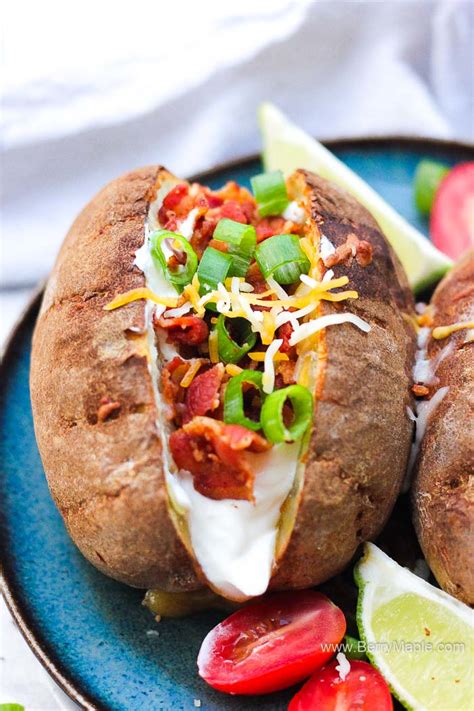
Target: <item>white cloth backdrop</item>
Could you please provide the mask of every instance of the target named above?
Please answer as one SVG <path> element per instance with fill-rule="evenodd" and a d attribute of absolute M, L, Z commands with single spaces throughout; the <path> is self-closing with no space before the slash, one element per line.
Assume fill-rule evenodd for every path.
<path fill-rule="evenodd" d="M 4 3 L 3 40 L 2 172 L 1 335 L 2 339 L 35 283 L 47 275 L 65 231 L 82 205 L 109 179 L 135 166 L 160 161 L 182 176 L 260 149 L 255 109 L 264 98 L 276 103 L 307 130 L 321 138 L 388 134 L 401 134 L 474 139 L 473 87 L 474 5 L 470 0 L 374 0 L 370 1 L 241 0 L 237 3 L 202 0 L 186 3 L 133 0 L 124 11 L 125 3 L 85 0 L 78 2 Z M 29 709 L 58 709 L 59 699 L 34 693 L 34 664 L 26 675 L 23 688 L 4 673 L 0 701 L 13 700 L 26 703 Z M 10 626 L 5 615 L 1 617 L 2 667 L 12 669 L 11 658 L 20 659 L 23 645 L 10 642 Z"/>

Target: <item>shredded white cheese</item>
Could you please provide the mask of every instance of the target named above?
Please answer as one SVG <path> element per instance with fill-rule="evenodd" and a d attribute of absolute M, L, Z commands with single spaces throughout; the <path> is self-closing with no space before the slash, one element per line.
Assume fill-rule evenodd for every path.
<path fill-rule="evenodd" d="M 270 276 L 266 280 L 268 285 L 275 293 L 279 299 L 284 300 L 288 300 L 289 296 L 288 294 L 282 287 L 274 278 Z"/>
<path fill-rule="evenodd" d="M 354 314 L 350 313 L 343 313 L 341 314 L 331 314 L 319 317 L 302 324 L 298 328 L 293 331 L 289 342 L 291 346 L 295 345 L 306 338 L 323 329 L 329 326 L 340 324 L 347 322 L 356 326 L 364 332 L 369 332 L 371 328 L 370 324 Z"/>
<path fill-rule="evenodd" d="M 298 319 L 302 318 L 308 315 L 318 307 L 318 303 L 309 304 L 309 305 L 298 310 L 292 311 L 282 311 L 277 315 L 275 320 L 277 328 L 287 322 L 292 323 L 294 329 L 299 326 Z"/>
<path fill-rule="evenodd" d="M 274 358 L 279 349 L 283 343 L 283 339 L 276 339 L 268 346 L 264 360 L 264 370 L 262 380 L 262 389 L 267 394 L 273 393 L 275 379 Z"/>
<path fill-rule="evenodd" d="M 300 281 L 304 284 L 312 288 L 316 288 L 318 284 L 318 282 L 313 278 L 305 274 L 301 274 L 300 277 Z"/>
<path fill-rule="evenodd" d="M 189 312 L 192 308 L 191 302 L 186 302 L 180 307 L 166 310 L 164 314 L 164 318 L 178 318 L 184 315 Z"/>

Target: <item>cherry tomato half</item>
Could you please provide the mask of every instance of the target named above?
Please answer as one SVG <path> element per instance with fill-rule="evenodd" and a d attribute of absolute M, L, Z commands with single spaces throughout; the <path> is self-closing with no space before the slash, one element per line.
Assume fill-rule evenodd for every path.
<path fill-rule="evenodd" d="M 442 180 L 436 193 L 431 214 L 430 226 L 431 238 L 436 247 L 455 260 L 468 249 L 474 245 L 474 162 L 467 162 L 454 167 Z"/>
<path fill-rule="evenodd" d="M 305 678 L 334 655 L 337 645 L 345 634 L 346 624 L 342 611 L 323 595 L 311 590 L 276 593 L 242 608 L 214 628 L 203 641 L 198 657 L 199 674 L 212 687 L 233 694 L 261 694 L 285 688 Z"/>
<path fill-rule="evenodd" d="M 362 661 L 350 661 L 350 670 L 343 680 L 339 673 L 337 660 L 316 671 L 289 703 L 288 711 L 393 711 L 393 703 L 389 688 L 382 676 L 376 669 L 366 662 Z"/>

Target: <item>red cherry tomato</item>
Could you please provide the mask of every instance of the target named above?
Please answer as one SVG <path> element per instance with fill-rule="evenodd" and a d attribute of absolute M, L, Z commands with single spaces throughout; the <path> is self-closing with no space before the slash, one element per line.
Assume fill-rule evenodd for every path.
<path fill-rule="evenodd" d="M 474 245 L 474 162 L 467 162 L 454 167 L 442 180 L 436 193 L 431 214 L 430 226 L 431 238 L 436 247 L 452 258 L 457 259 L 461 254 Z"/>
<path fill-rule="evenodd" d="M 342 611 L 323 595 L 311 590 L 277 593 L 243 607 L 214 628 L 203 641 L 198 657 L 199 675 L 212 687 L 233 694 L 262 694 L 288 687 L 308 676 L 332 656 L 345 633 L 346 625 Z"/>
<path fill-rule="evenodd" d="M 338 662 L 334 661 L 320 669 L 309 679 L 295 696 L 289 704 L 288 711 L 392 711 L 393 703 L 389 688 L 382 676 L 376 669 L 365 661 L 350 661 L 350 670 L 343 681 L 336 667 Z"/>

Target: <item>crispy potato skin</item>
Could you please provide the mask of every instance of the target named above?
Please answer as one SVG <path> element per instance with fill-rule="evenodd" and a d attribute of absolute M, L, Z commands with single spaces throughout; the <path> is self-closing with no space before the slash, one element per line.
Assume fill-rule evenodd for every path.
<path fill-rule="evenodd" d="M 350 288 L 358 291 L 360 299 L 339 304 L 322 302 L 320 315 L 349 310 L 367 321 L 373 326 L 367 335 L 348 323 L 326 329 L 326 359 L 322 366 L 317 391 L 312 432 L 300 504 L 295 526 L 288 547 L 271 584 L 275 588 L 305 587 L 318 584 L 333 576 L 347 565 L 361 542 L 375 538 L 390 514 L 402 484 L 411 445 L 413 428 L 405 409 L 410 404 L 411 370 L 414 356 L 413 299 L 402 267 L 370 214 L 353 198 L 339 188 L 312 174 L 300 170 L 310 195 L 313 217 L 322 233 L 337 247 L 344 243 L 351 232 L 372 245 L 373 261 L 363 268 L 354 259 L 349 267 L 346 263 L 334 267 L 335 277 L 347 274 Z"/>
<path fill-rule="evenodd" d="M 161 168 L 154 166 L 132 172 L 106 186 L 80 214 L 68 234 L 50 278 L 34 335 L 31 374 L 31 392 L 36 434 L 50 488 L 71 535 L 83 554 L 99 569 L 114 578 L 137 587 L 156 587 L 170 591 L 192 590 L 202 586 L 202 577 L 177 535 L 168 512 L 160 443 L 156 427 L 156 406 L 144 348 L 145 315 L 144 301 L 107 313 L 102 307 L 117 294 L 144 285 L 144 275 L 133 264 L 135 250 L 142 245 L 149 200 Z M 336 247 L 352 232 L 373 246 L 373 262 L 366 267 L 343 264 L 334 268 L 336 276 L 347 274 L 360 299 L 344 305 L 322 303 L 321 314 L 349 309 L 370 322 L 372 329 L 368 336 L 349 324 L 326 329 L 327 358 L 320 369 L 315 419 L 297 520 L 287 549 L 270 584 L 272 588 L 305 587 L 323 582 L 346 566 L 360 542 L 376 537 L 391 511 L 402 482 L 412 438 L 412 425 L 405 412 L 410 403 L 411 367 L 414 355 L 413 302 L 403 271 L 372 217 L 350 196 L 317 176 L 301 171 L 298 178 L 311 199 L 313 219 Z M 97 416 L 103 397 L 121 405 L 103 421 Z"/>
<path fill-rule="evenodd" d="M 474 413 L 474 343 L 464 343 L 467 331 L 460 331 L 445 339 L 437 341 L 431 338 L 428 344 L 428 356 L 433 357 L 450 343 L 454 343 L 454 349 L 440 364 L 436 372 L 439 379 L 438 388 L 448 386 L 449 390 L 430 418 L 419 452 L 417 471 L 413 487 L 413 519 L 420 543 L 428 563 L 440 585 L 449 593 L 469 604 L 474 605 L 474 568 L 472 555 L 473 547 L 474 514 L 474 441 L 472 424 Z M 433 296 L 434 318 L 433 327 L 474 320 L 474 252 L 469 252 L 448 274 L 438 286 Z"/>

